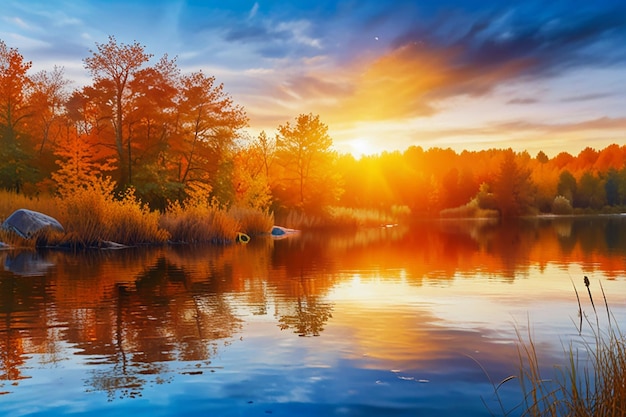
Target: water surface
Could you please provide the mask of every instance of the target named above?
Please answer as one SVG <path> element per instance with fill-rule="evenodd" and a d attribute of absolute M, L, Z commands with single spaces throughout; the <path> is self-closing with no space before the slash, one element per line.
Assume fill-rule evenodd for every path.
<path fill-rule="evenodd" d="M 285 239 L 255 238 L 250 244 L 225 247 L 182 246 L 71 253 L 58 251 L 0 252 L 0 414 L 14 416 L 123 415 L 318 416 L 488 416 L 499 409 L 490 380 L 497 382 L 518 371 L 516 330 L 532 334 L 545 367 L 564 362 L 563 346 L 580 345 L 577 288 L 585 316 L 594 315 L 582 277 L 590 277 L 592 294 L 602 307 L 601 284 L 618 322 L 626 316 L 624 273 L 626 254 L 626 217 L 535 219 L 501 225 L 452 221 L 421 223 L 411 227 L 382 227 L 341 234 L 305 233 Z M 500 388 L 500 396 L 508 410 L 521 399 L 515 379 Z"/>

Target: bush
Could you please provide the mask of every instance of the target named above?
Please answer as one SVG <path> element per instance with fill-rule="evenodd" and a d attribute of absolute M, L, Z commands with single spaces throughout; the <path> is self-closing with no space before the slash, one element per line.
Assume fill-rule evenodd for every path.
<path fill-rule="evenodd" d="M 237 221 L 239 225 L 239 231 L 249 235 L 256 235 L 270 232 L 274 224 L 274 216 L 266 210 L 240 207 L 231 207 L 228 213 L 231 217 Z"/>
<path fill-rule="evenodd" d="M 556 196 L 552 203 L 552 207 L 551 209 L 553 214 L 557 214 L 564 215 L 572 214 L 574 211 L 570 201 L 563 196 L 558 195 L 560 196 Z"/>
<path fill-rule="evenodd" d="M 214 201 L 210 203 L 196 198 L 191 198 L 182 203 L 176 202 L 171 203 L 161 217 L 160 222 L 161 227 L 168 231 L 172 241 L 182 243 L 200 243 L 204 242 L 221 243 L 227 243 L 234 242 L 240 227 L 238 221 L 233 218 Z"/>
<path fill-rule="evenodd" d="M 159 213 L 151 212 L 148 207 L 136 199 L 132 189 L 128 190 L 119 201 L 114 198 L 114 182 L 108 179 L 101 179 L 90 185 L 76 188 L 59 197 L 58 202 L 62 210 L 62 216 L 59 220 L 64 226 L 67 234 L 64 239 L 70 246 L 81 247 L 100 246 L 103 241 L 113 241 L 121 244 L 130 245 L 165 242 L 169 236 L 167 232 L 159 227 Z"/>

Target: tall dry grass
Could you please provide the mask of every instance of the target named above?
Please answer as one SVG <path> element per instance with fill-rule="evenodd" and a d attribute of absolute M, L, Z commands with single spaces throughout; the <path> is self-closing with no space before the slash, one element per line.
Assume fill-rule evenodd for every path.
<path fill-rule="evenodd" d="M 107 240 L 126 245 L 162 243 L 169 239 L 169 234 L 159 226 L 159 213 L 151 211 L 136 198 L 132 189 L 127 190 L 121 198 L 115 198 L 114 188 L 115 184 L 111 180 L 104 179 L 95 182 L 88 186 L 79 187 L 65 194 L 58 199 L 61 212 L 58 219 L 65 228 L 66 232 L 64 242 L 72 246 L 82 247 L 99 246 Z"/>
<path fill-rule="evenodd" d="M 394 207 L 390 210 L 383 210 L 364 208 L 356 208 L 332 206 L 326 208 L 323 212 L 312 214 L 294 210 L 289 211 L 278 219 L 278 223 L 282 226 L 294 229 L 302 230 L 319 229 L 338 229 L 336 230 L 356 229 L 360 227 L 376 227 L 398 223 L 409 217 L 411 211 L 406 207 Z"/>
<path fill-rule="evenodd" d="M 266 210 L 244 207 L 233 206 L 228 211 L 228 215 L 238 222 L 239 226 L 239 232 L 241 232 L 251 236 L 270 233 L 274 223 L 274 215 Z"/>
<path fill-rule="evenodd" d="M 230 243 L 235 241 L 239 230 L 239 222 L 233 218 L 215 202 L 207 202 L 200 199 L 190 199 L 182 203 L 176 202 L 170 203 L 160 220 L 160 226 L 168 232 L 172 241 L 180 243 Z"/>
<path fill-rule="evenodd" d="M 564 348 L 565 364 L 551 368 L 552 372 L 546 374 L 538 356 L 537 347 L 530 331 L 526 335 L 518 330 L 519 376 L 507 378 L 503 383 L 518 378 L 523 396 L 521 407 L 521 415 L 535 417 L 609 417 L 626 416 L 626 340 L 611 312 L 603 289 L 600 284 L 605 313 L 596 311 L 589 281 L 585 276 L 585 284 L 594 312 L 588 316 L 582 309 L 578 292 L 575 288 L 580 318 L 578 339 L 571 342 Z M 512 414 L 513 410 L 501 414 Z M 587 323 L 585 331 L 582 326 Z"/>

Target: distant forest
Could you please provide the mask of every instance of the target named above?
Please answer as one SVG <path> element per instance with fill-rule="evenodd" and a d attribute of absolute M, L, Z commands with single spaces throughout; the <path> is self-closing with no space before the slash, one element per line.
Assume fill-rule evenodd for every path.
<path fill-rule="evenodd" d="M 359 158 L 335 152 L 327 126 L 315 114 L 301 114 L 277 127 L 274 134 L 263 132 L 254 138 L 247 135 L 248 119 L 244 108 L 236 104 L 215 78 L 200 71 L 185 74 L 167 54 L 151 65 L 152 57 L 140 43 L 123 44 L 111 36 L 106 44 L 98 44 L 82 62 L 92 78 L 92 83 L 72 90 L 62 67 L 30 74 L 31 63 L 0 39 L 0 188 L 27 195 L 54 194 L 61 196 L 98 178 L 110 177 L 120 192 L 132 187 L 136 196 L 155 210 L 162 210 L 171 202 L 184 200 L 189 193 L 203 190 L 225 206 L 237 206 L 274 211 L 302 210 L 313 213 L 329 206 L 391 210 L 395 207 L 408 207 L 415 216 L 512 216 L 541 213 L 565 214 L 592 211 L 619 211 L 626 203 L 626 146 L 612 145 L 600 150 L 586 148 L 577 155 L 563 152 L 550 159 L 543 151 L 534 156 L 504 148 L 458 153 L 450 149 L 411 147 L 403 152 L 390 152 Z"/>

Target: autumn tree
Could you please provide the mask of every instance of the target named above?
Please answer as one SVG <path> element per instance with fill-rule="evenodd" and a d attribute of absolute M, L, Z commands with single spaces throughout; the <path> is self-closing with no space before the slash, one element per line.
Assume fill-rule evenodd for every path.
<path fill-rule="evenodd" d="M 28 146 L 24 143 L 25 139 L 24 131 L 20 129 L 24 124 L 26 119 L 30 114 L 26 98 L 27 90 L 31 84 L 27 72 L 32 64 L 24 59 L 17 49 L 8 47 L 4 42 L 0 40 L 0 186 L 19 192 L 33 168 L 27 163 L 30 156 Z"/>
<path fill-rule="evenodd" d="M 266 177 L 269 178 L 270 174 L 270 169 L 272 165 L 274 158 L 276 150 L 276 141 L 268 137 L 265 131 L 261 131 L 259 135 L 252 145 L 255 149 L 261 160 Z"/>
<path fill-rule="evenodd" d="M 69 97 L 68 87 L 71 82 L 65 78 L 63 68 L 55 66 L 52 71 L 41 71 L 33 75 L 29 98 L 32 115 L 29 121 L 29 133 L 31 137 L 31 147 L 35 151 L 41 178 L 47 178 L 56 169 L 54 152 L 58 140 L 67 135 L 68 123 L 65 106 Z"/>
<path fill-rule="evenodd" d="M 122 183 L 132 183 L 130 162 L 132 162 L 130 137 L 124 138 L 123 131 L 129 98 L 129 83 L 142 66 L 153 56 L 145 52 L 145 47 L 136 42 L 128 45 L 122 43 L 118 44 L 114 36 L 109 36 L 108 42 L 104 44 L 96 43 L 96 51 L 90 50 L 92 55 L 84 59 L 84 64 L 94 78 L 96 84 L 101 88 L 110 88 L 113 99 L 111 106 L 111 120 L 115 134 L 114 141 L 119 162 L 120 176 Z"/>
<path fill-rule="evenodd" d="M 78 188 L 83 188 L 90 185 L 98 178 L 108 171 L 112 169 L 110 165 L 101 163 L 98 158 L 96 148 L 89 140 L 89 135 L 78 135 L 75 129 L 71 129 L 66 136 L 59 140 L 57 145 L 55 154 L 60 158 L 55 161 L 60 168 L 52 174 L 52 179 L 57 185 L 58 192 L 62 195 L 66 195 L 73 192 Z"/>
<path fill-rule="evenodd" d="M 167 201 L 176 197 L 180 190 L 180 185 L 170 171 L 171 167 L 168 157 L 177 117 L 177 99 L 179 91 L 180 71 L 174 60 L 170 60 L 166 55 L 153 66 L 139 70 L 129 84 L 130 95 L 127 128 L 132 157 L 129 166 L 129 175 L 139 196 L 150 203 L 152 207 L 165 208 Z"/>
<path fill-rule="evenodd" d="M 249 146 L 238 149 L 235 153 L 233 160 L 233 187 L 235 191 L 233 201 L 235 206 L 265 210 L 269 208 L 272 200 L 271 190 L 265 168 L 261 151 L 257 146 Z"/>
<path fill-rule="evenodd" d="M 328 133 L 328 127 L 321 122 L 318 115 L 308 114 L 302 114 L 295 118 L 295 124 L 289 122 L 279 126 L 276 145 L 276 152 L 277 162 L 282 169 L 283 174 L 281 187 L 283 192 L 281 194 L 283 201 L 298 207 L 314 209 L 336 201 L 341 190 L 339 180 L 334 173 L 333 165 L 336 159 L 336 155 L 332 150 L 332 139 Z"/>
<path fill-rule="evenodd" d="M 223 84 L 215 84 L 215 77 L 209 76 L 200 71 L 182 76 L 181 87 L 177 101 L 177 124 L 175 128 L 175 137 L 171 145 L 175 163 L 177 167 L 177 181 L 183 185 L 196 181 L 208 182 L 216 193 L 220 193 L 224 196 L 232 195 L 232 189 L 224 189 L 231 186 L 232 167 L 227 157 L 232 156 L 235 141 L 240 135 L 240 130 L 247 125 L 248 120 L 243 108 L 235 104 L 232 99 L 224 90 Z"/>
<path fill-rule="evenodd" d="M 501 162 L 500 169 L 493 184 L 493 190 L 497 205 L 502 217 L 509 217 L 516 216 L 527 213 L 531 209 L 534 198 L 535 188 L 530 177 L 531 171 L 525 167 L 517 163 L 515 153 L 510 149 L 505 151 L 503 162 Z"/>

